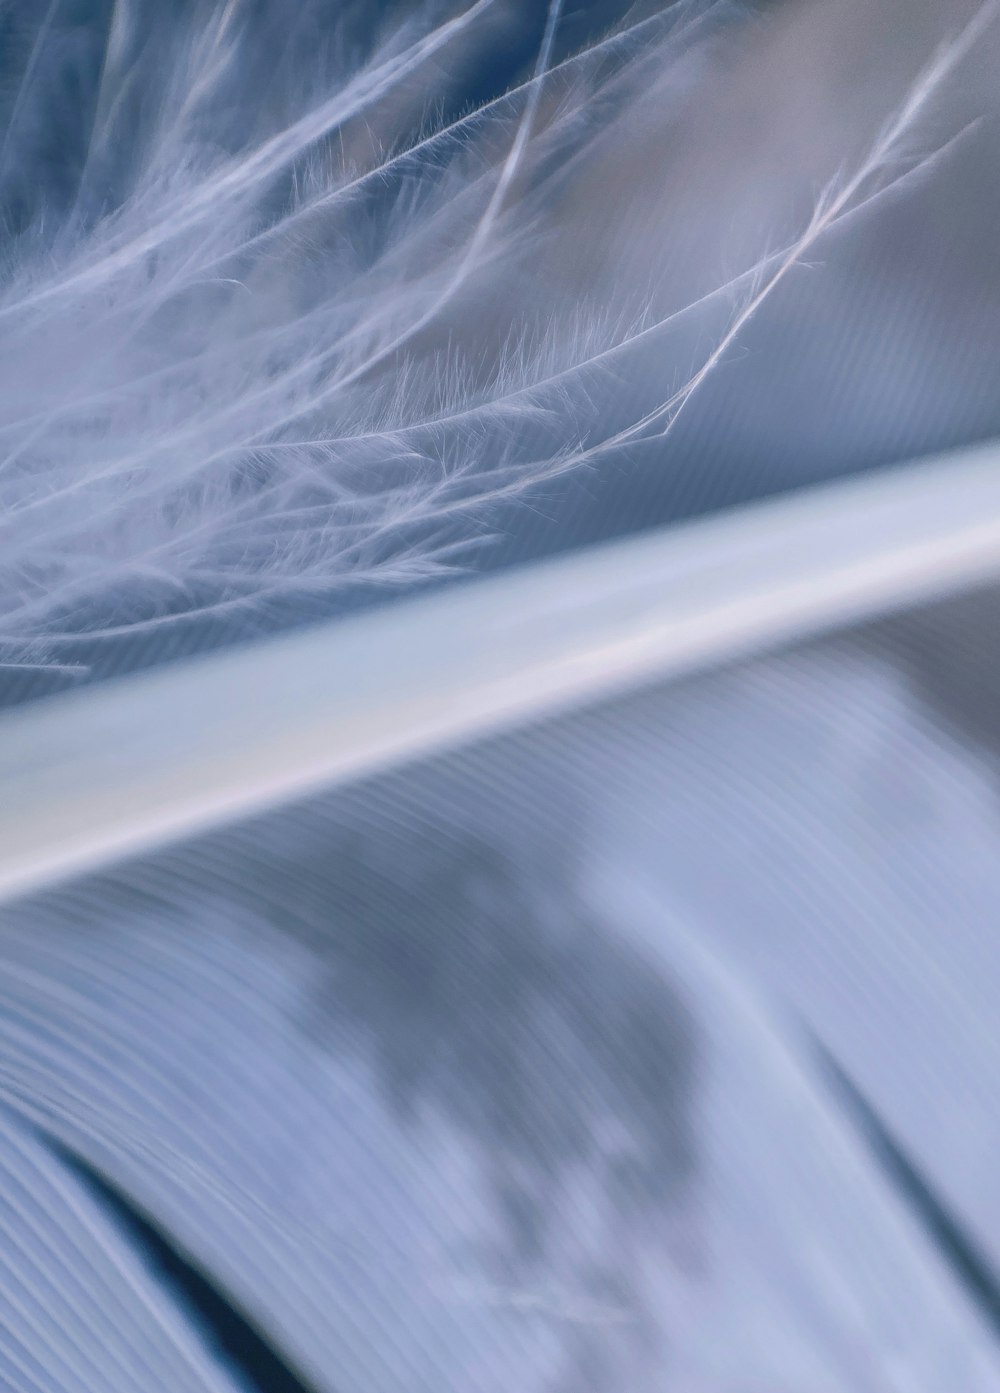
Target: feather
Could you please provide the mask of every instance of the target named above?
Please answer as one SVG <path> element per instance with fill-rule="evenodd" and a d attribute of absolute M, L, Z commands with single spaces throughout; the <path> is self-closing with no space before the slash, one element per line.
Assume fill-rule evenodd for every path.
<path fill-rule="evenodd" d="M 273 638 L 5 714 L 0 730 L 0 904 L 335 786 L 608 698 L 655 680 L 661 682 L 996 579 L 1000 569 L 1000 453 L 995 443 L 816 489 L 484 578 L 361 615 Z"/>
<path fill-rule="evenodd" d="M 635 684 L 996 573 L 995 445 L 540 568 L 5 718 L 0 761 L 0 1384 L 14 1393 L 265 1390 L 502 1393 L 748 1393 L 749 1388 L 993 1393 L 998 1354 L 981 1298 L 995 1268 L 995 792 L 990 775 L 913 700 L 924 618 L 795 650 L 656 690 Z M 286 623 L 348 586 L 410 584 L 479 560 L 483 536 L 501 520 L 649 446 L 667 466 L 679 435 L 767 305 L 801 321 L 806 264 L 937 172 L 964 122 L 936 115 L 992 17 L 989 9 L 865 110 L 819 121 L 793 177 L 734 179 L 730 148 L 659 156 L 734 79 L 724 14 L 756 31 L 745 7 L 685 6 L 566 48 L 569 7 L 548 6 L 520 86 L 455 110 L 478 55 L 498 46 L 516 10 L 499 0 L 394 11 L 374 38 L 346 12 L 334 38 L 318 5 L 109 2 L 104 30 L 55 0 L 3 34 L 11 69 L 0 163 L 6 258 L 0 312 L 0 628 L 6 661 L 68 667 L 119 636 Z M 816 1041 L 863 1100 L 863 1125 L 816 1061 Z M 768 152 L 802 102 L 776 94 L 763 128 Z M 86 68 L 86 96 L 61 128 L 56 94 Z M 875 396 L 892 380 L 868 339 L 858 351 Z M 557 704 L 615 697 L 542 724 Z"/>
<path fill-rule="evenodd" d="M 278 9 L 266 23 L 243 0 L 190 0 L 172 21 L 151 23 L 138 0 L 114 0 L 84 143 L 47 182 L 39 162 L 42 114 L 74 35 L 56 0 L 22 24 L 0 155 L 0 205 L 7 223 L 0 291 L 0 663 L 86 669 L 78 645 L 206 622 L 267 629 L 348 588 L 408 585 L 471 563 L 505 501 L 666 433 L 752 317 L 820 240 L 927 165 L 917 132 L 936 93 L 993 16 L 989 5 L 933 59 L 848 171 L 829 180 L 801 230 L 786 239 L 768 229 L 773 249 L 664 310 L 653 249 L 670 236 L 670 197 L 658 200 L 656 236 L 636 234 L 631 272 L 600 278 L 586 297 L 536 298 L 529 267 L 548 264 L 575 229 L 559 219 L 571 189 L 586 188 L 635 129 L 635 110 L 669 110 L 671 89 L 696 81 L 710 98 L 722 6 L 690 3 L 624 25 L 568 54 L 558 51 L 561 0 L 551 0 L 534 70 L 515 87 L 474 108 L 435 119 L 422 85 L 441 106 L 507 17 L 503 0 L 417 8 L 364 44 L 309 3 L 279 46 Z M 621 403 L 621 378 L 644 383 L 638 402 Z"/>
<path fill-rule="evenodd" d="M 0 946 L 0 1099 L 14 1119 L 0 1135 L 0 1164 L 33 1201 L 0 1254 L 14 1280 L 0 1285 L 0 1376 L 21 1393 L 132 1386 L 111 1364 L 126 1338 L 153 1360 L 163 1344 L 147 1333 L 157 1310 L 177 1324 L 181 1299 L 119 1220 L 124 1207 L 147 1218 L 313 1388 L 544 1393 L 742 1393 L 751 1387 L 884 1392 L 996 1388 L 996 1343 L 946 1260 L 856 1131 L 795 1024 L 802 1019 L 849 1068 L 970 1225 L 995 1250 L 993 1149 L 969 1140 L 995 1134 L 993 885 L 998 816 L 990 783 L 955 743 L 923 723 L 890 665 L 847 639 L 644 693 L 346 789 L 6 907 Z M 34 1258 L 66 1306 L 94 1253 L 65 1215 L 70 1201 L 109 1239 L 109 1261 L 144 1258 L 136 1294 L 157 1288 L 152 1311 L 129 1309 L 104 1339 L 79 1335 L 92 1382 L 70 1383 L 61 1370 L 89 1307 L 70 1309 L 65 1333 L 34 1326 L 2 1303 Z M 897 766 L 906 795 L 888 818 L 882 770 Z M 10 1351 L 45 1370 L 34 1384 L 13 1377 Z M 205 1324 L 188 1320 L 192 1343 L 209 1344 Z M 143 1386 L 169 1389 L 172 1362 Z"/>

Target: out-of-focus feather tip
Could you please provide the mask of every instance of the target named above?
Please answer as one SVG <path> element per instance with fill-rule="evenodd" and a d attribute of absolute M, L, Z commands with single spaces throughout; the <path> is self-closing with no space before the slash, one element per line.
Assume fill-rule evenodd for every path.
<path fill-rule="evenodd" d="M 11 41 L 21 69 L 8 94 L 0 157 L 0 209 L 5 220 L 0 307 L 0 666 L 72 666 L 75 642 L 236 612 L 265 627 L 268 613 L 346 585 L 419 580 L 467 558 L 501 499 L 666 430 L 751 316 L 818 239 L 912 173 L 928 153 L 915 133 L 934 95 L 993 15 L 992 5 L 934 57 L 864 152 L 826 187 L 800 231 L 768 230 L 770 253 L 664 310 L 654 294 L 633 295 L 636 274 L 599 280 L 588 297 L 540 300 L 529 270 L 580 231 L 559 218 L 567 187 L 599 172 L 610 148 L 627 143 L 636 107 L 666 104 L 671 82 L 702 84 L 711 101 L 712 54 L 719 5 L 692 3 L 621 27 L 574 53 L 557 49 L 562 0 L 552 0 L 533 73 L 487 104 L 436 120 L 427 113 L 496 32 L 504 0 L 422 7 L 366 45 L 309 26 L 310 5 L 281 48 L 272 27 L 239 1 L 190 4 L 166 23 L 136 0 L 117 0 L 100 57 L 101 74 L 77 162 L 40 159 L 40 120 L 74 40 L 55 3 L 32 14 Z M 669 189 L 657 200 L 660 240 L 643 236 L 640 280 L 656 283 L 656 252 L 672 234 Z M 647 396 L 624 412 L 615 390 L 622 376 L 647 383 Z M 674 347 L 667 334 L 690 322 L 702 341 Z M 621 209 L 622 248 L 629 242 L 629 208 Z"/>

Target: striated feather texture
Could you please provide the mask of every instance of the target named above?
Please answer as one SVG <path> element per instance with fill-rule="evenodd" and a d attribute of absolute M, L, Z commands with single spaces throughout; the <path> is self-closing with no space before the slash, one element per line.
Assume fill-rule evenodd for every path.
<path fill-rule="evenodd" d="M 170 847 L 102 865 L 0 905 L 0 1393 L 996 1393 L 1000 1380 L 997 864 L 996 593 L 984 591 L 782 653 L 639 691 L 326 788 L 303 680 L 266 644 L 241 717 L 217 697 L 228 737 L 199 761 L 209 678 L 193 664 L 142 727 L 175 795 L 196 784 Z M 0 25 L 0 698 L 169 658 L 474 568 L 496 565 L 990 432 L 1000 289 L 996 244 L 996 6 L 922 0 L 617 5 L 525 0 L 8 0 Z M 127 684 L 83 697 L 84 725 L 60 704 L 8 720 L 2 764 L 19 778 L 6 817 L 72 854 L 74 817 L 116 814 L 106 788 L 155 804 L 118 713 L 143 707 Z M 456 691 L 397 681 L 332 625 L 331 663 L 307 670 L 329 717 L 331 670 L 374 708 L 391 684 L 431 722 L 455 722 Z M 755 605 L 738 584 L 769 544 L 744 516 L 706 567 L 717 659 Z M 532 600 L 550 627 L 593 623 L 592 589 L 619 603 L 607 554 L 573 569 L 579 604 L 543 606 L 526 569 L 501 607 L 510 635 Z M 240 824 L 213 770 L 257 780 L 301 753 L 308 799 Z M 940 584 L 952 528 L 991 547 L 996 530 L 944 505 L 940 471 L 908 483 L 943 527 L 917 555 Z M 620 672 L 657 622 L 649 572 L 602 652 Z M 447 640 L 501 695 L 516 675 L 501 641 L 492 667 L 453 631 Z M 786 589 L 821 589 L 807 531 Z M 571 684 L 581 649 L 551 643 L 542 660 Z M 431 666 L 434 654 L 400 610 L 399 644 Z M 390 750 L 366 706 L 359 745 Z M 497 610 L 479 595 L 476 619 L 492 643 Z M 884 540 L 857 553 L 869 575 L 886 560 Z M 662 498 L 636 486 L 643 471 L 667 482 Z"/>

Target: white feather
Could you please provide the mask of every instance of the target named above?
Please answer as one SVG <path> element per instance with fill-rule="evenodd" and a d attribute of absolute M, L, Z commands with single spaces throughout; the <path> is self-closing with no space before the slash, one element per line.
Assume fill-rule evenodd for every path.
<path fill-rule="evenodd" d="M 533 305 L 528 265 L 579 230 L 554 214 L 568 182 L 598 172 L 612 142 L 627 141 L 635 103 L 660 104 L 694 43 L 707 41 L 715 5 L 681 5 L 676 16 L 637 22 L 551 67 L 561 0 L 553 0 L 534 75 L 508 95 L 410 138 L 417 83 L 444 91 L 478 44 L 489 43 L 503 0 L 479 0 L 453 12 L 430 5 L 363 53 L 333 33 L 291 83 L 276 56 L 274 81 L 261 85 L 274 36 L 239 0 L 191 5 L 154 44 L 144 5 L 116 0 L 87 155 L 70 197 L 36 197 L 7 238 L 0 296 L 0 663 L 58 665 L 82 631 L 94 639 L 235 611 L 264 626 L 270 609 L 348 584 L 413 581 L 466 558 L 500 499 L 667 429 L 752 315 L 818 239 L 921 163 L 905 145 L 928 102 L 993 12 L 984 11 L 926 70 L 864 154 L 826 188 L 804 228 L 767 256 L 662 312 L 655 294 L 633 295 L 624 274 L 600 281 L 587 299 Z M 31 177 L 33 114 L 60 53 L 58 5 L 39 18 L 0 148 L 0 188 L 10 209 Z M 624 416 L 614 391 L 620 374 L 647 380 L 646 399 Z M 658 267 L 646 230 L 643 235 L 644 281 L 654 284 Z M 670 197 L 660 199 L 661 248 L 670 232 Z M 617 215 L 627 241 L 628 209 Z"/>

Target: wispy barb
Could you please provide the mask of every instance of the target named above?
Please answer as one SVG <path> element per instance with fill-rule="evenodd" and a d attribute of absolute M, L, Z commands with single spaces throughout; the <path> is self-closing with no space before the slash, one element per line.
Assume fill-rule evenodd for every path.
<path fill-rule="evenodd" d="M 572 257 L 573 226 L 545 229 L 568 167 L 578 172 L 641 89 L 653 61 L 659 76 L 710 36 L 716 5 L 692 3 L 621 29 L 566 57 L 557 48 L 563 5 L 551 0 L 532 75 L 503 96 L 423 128 L 412 140 L 416 83 L 443 90 L 489 40 L 503 0 L 478 0 L 455 13 L 430 5 L 365 48 L 335 35 L 288 51 L 299 65 L 291 82 L 273 32 L 240 3 L 192 5 L 157 44 L 135 0 L 117 0 L 104 45 L 90 128 L 70 183 L 30 193 L 37 121 L 66 39 L 58 2 L 33 21 L 0 148 L 0 208 L 7 227 L 0 293 L 0 665 L 74 669 L 81 632 L 91 640 L 232 614 L 264 627 L 275 607 L 350 584 L 409 584 L 469 560 L 495 505 L 534 485 L 668 429 L 762 305 L 820 238 L 897 186 L 923 159 L 906 148 L 932 98 L 995 13 L 991 4 L 924 70 L 864 157 L 825 189 L 803 231 L 782 248 L 667 313 L 630 304 L 613 278 L 583 304 L 536 306 L 521 271 L 538 247 L 562 237 Z M 625 362 L 669 386 L 627 421 L 605 401 L 608 371 Z M 694 367 L 664 346 L 665 330 L 727 305 L 731 315 Z M 487 350 L 461 350 L 463 324 L 481 316 Z M 670 235 L 670 190 L 663 199 L 664 238 Z"/>

